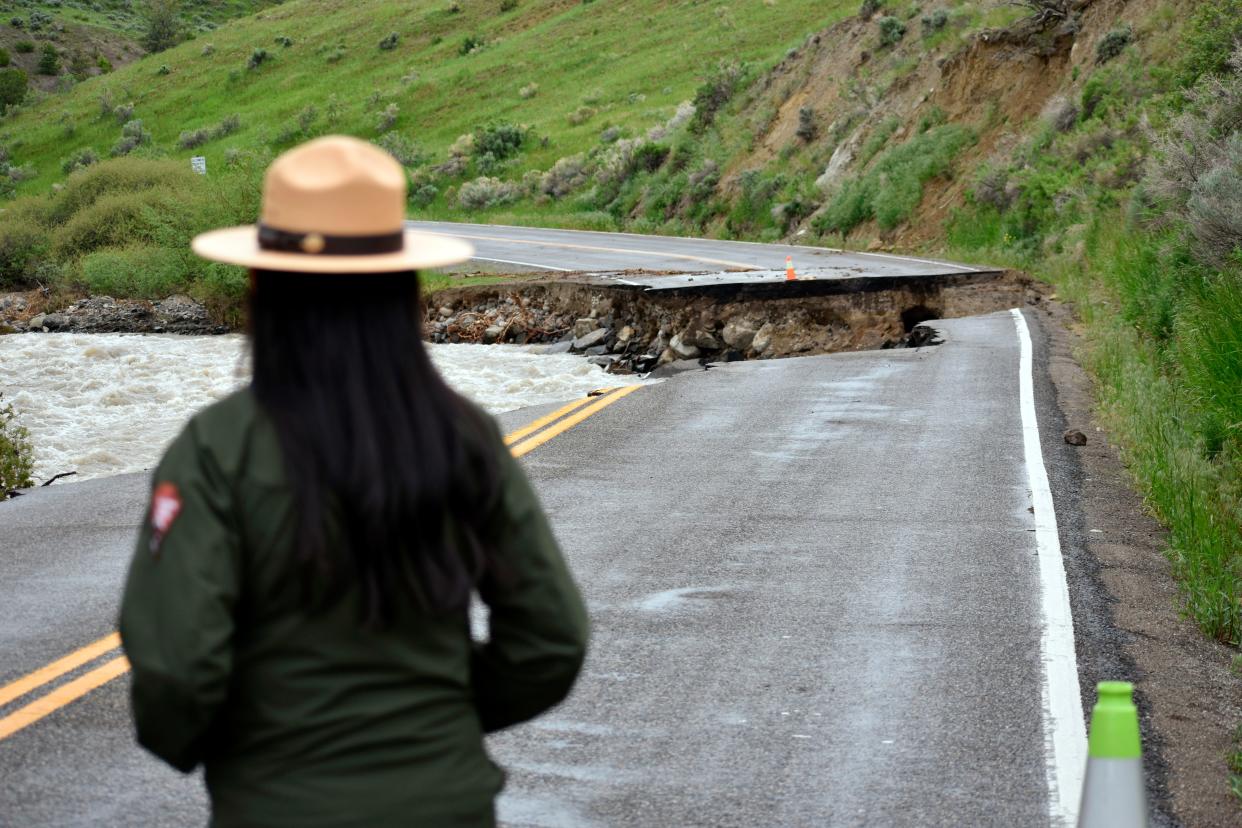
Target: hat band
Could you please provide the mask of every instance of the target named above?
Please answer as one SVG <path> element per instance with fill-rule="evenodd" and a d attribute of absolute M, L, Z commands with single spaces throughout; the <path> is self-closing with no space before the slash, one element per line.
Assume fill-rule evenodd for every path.
<path fill-rule="evenodd" d="M 401 251 L 404 246 L 404 232 L 400 230 L 392 233 L 360 236 L 356 235 L 347 236 L 323 234 L 314 232 L 298 233 L 281 230 L 262 224 L 258 224 L 258 245 L 262 250 L 315 255 L 330 255 L 349 256 L 387 254 Z"/>

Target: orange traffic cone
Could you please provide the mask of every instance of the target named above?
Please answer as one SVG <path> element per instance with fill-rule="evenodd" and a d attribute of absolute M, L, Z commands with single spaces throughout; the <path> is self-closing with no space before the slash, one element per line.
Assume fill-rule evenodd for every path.
<path fill-rule="evenodd" d="M 786 264 L 786 281 L 793 281 L 797 279 L 792 262 L 792 257 L 787 255 Z"/>

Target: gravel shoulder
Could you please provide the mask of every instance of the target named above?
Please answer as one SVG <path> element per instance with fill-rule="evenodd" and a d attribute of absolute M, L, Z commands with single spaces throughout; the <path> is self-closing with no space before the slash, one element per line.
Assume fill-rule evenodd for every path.
<path fill-rule="evenodd" d="M 1233 749 L 1232 737 L 1242 718 L 1242 678 L 1230 668 L 1237 651 L 1203 637 L 1193 622 L 1181 616 L 1178 592 L 1165 555 L 1165 531 L 1147 512 L 1118 453 L 1097 417 L 1092 380 L 1074 357 L 1083 344 L 1071 307 L 1048 301 L 1033 315 L 1039 321 L 1036 347 L 1046 353 L 1049 372 L 1035 392 L 1047 403 L 1039 411 L 1045 455 L 1055 497 L 1074 618 L 1085 711 L 1091 709 L 1096 681 L 1118 678 L 1134 682 L 1140 715 L 1153 825 L 1228 826 L 1242 825 L 1242 803 L 1230 792 L 1226 755 Z M 1085 447 L 1068 446 L 1061 436 L 1070 427 L 1089 435 Z"/>

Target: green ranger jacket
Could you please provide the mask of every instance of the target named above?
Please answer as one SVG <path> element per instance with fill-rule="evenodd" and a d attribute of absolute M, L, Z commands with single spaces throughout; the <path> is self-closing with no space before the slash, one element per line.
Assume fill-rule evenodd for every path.
<path fill-rule="evenodd" d="M 493 428 L 502 471 L 502 495 L 491 519 L 505 568 L 504 589 L 485 576 L 476 589 L 489 610 L 489 641 L 473 642 L 466 612 L 441 615 L 401 612 L 390 629 L 364 629 L 356 590 L 328 610 L 308 614 L 300 605 L 299 581 L 287 562 L 294 532 L 294 506 L 274 428 L 245 389 L 197 414 L 173 443 L 154 474 L 152 500 L 128 575 L 119 622 L 124 648 L 133 668 L 132 703 L 139 743 L 183 772 L 204 764 L 215 826 L 472 826 L 493 824 L 493 802 L 504 776 L 484 751 L 483 734 L 533 717 L 566 697 L 582 664 L 587 640 L 587 614 L 539 504 L 522 470 Z"/>

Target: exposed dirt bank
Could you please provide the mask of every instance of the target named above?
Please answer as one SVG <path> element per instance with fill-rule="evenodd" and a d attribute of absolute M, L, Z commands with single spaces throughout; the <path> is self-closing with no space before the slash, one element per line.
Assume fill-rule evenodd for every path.
<path fill-rule="evenodd" d="M 430 295 L 426 321 L 428 338 L 436 342 L 559 343 L 559 348 L 581 352 L 614 372 L 646 371 L 673 361 L 689 359 L 724 361 L 903 346 L 917 326 L 928 319 L 966 316 L 1041 302 L 1043 287 L 1017 272 L 1007 272 L 904 281 L 887 286 L 874 280 L 846 287 L 830 282 L 810 283 L 795 288 L 756 285 L 652 291 L 596 280 L 558 280 L 444 289 Z"/>
<path fill-rule="evenodd" d="M 228 333 L 230 329 L 213 321 L 204 305 L 186 296 L 176 295 L 157 301 L 118 299 L 106 296 L 91 296 L 79 298 L 66 305 L 38 290 L 0 295 L 0 332 L 145 333 L 210 334 Z"/>
<path fill-rule="evenodd" d="M 1036 392 L 1053 396 L 1060 421 L 1043 423 L 1045 452 L 1053 485 L 1070 589 L 1085 710 L 1094 703 L 1094 682 L 1115 679 L 1134 681 L 1140 714 L 1153 825 L 1236 826 L 1242 823 L 1242 804 L 1230 791 L 1226 756 L 1232 749 L 1232 735 L 1242 719 L 1242 678 L 1230 668 L 1238 652 L 1208 639 L 1179 612 L 1178 590 L 1164 554 L 1164 530 L 1147 512 L 1102 423 L 1096 419 L 1092 381 L 1074 357 L 1082 344 L 1071 309 L 1056 302 L 1045 302 L 1039 316 L 1043 333 L 1039 347 L 1047 349 L 1052 385 Z M 1059 437 L 1069 427 L 1089 435 L 1085 446 L 1072 447 Z"/>

